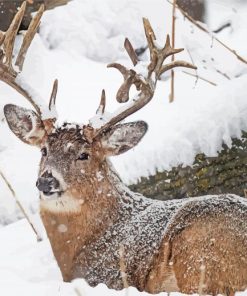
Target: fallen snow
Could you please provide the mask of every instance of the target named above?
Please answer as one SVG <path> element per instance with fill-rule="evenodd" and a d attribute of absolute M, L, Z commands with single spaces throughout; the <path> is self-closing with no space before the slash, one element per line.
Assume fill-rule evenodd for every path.
<path fill-rule="evenodd" d="M 91 288 L 84 280 L 79 279 L 71 283 L 66 283 L 62 282 L 62 278 L 58 267 L 52 253 L 48 239 L 46 238 L 41 242 L 37 242 L 36 238 L 26 220 L 21 220 L 13 224 L 6 226 L 0 230 L 0 236 L 1 242 L 0 263 L 0 295 L 13 296 L 19 295 L 32 296 L 79 296 L 91 296 L 95 295 L 106 296 L 125 296 L 127 292 L 126 290 L 118 292 L 113 290 L 109 290 L 105 285 L 101 284 L 95 288 Z M 128 296 L 134 296 L 141 295 L 146 296 L 150 294 L 146 293 L 140 293 L 134 288 L 128 288 Z M 178 293 L 173 293 L 174 296 L 178 295 Z"/>

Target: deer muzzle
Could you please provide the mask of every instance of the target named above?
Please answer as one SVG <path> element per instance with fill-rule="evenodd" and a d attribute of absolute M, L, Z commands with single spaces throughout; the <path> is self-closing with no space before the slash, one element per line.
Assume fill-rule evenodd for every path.
<path fill-rule="evenodd" d="M 56 194 L 60 194 L 61 193 L 60 189 L 60 185 L 59 182 L 50 172 L 46 171 L 39 177 L 36 183 L 36 185 L 40 192 L 41 192 L 46 196 L 50 196 L 56 193 Z"/>

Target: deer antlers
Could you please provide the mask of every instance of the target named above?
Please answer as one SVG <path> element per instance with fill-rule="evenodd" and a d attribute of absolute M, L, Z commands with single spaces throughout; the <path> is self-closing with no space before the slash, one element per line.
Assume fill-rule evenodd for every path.
<path fill-rule="evenodd" d="M 156 38 L 148 19 L 144 18 L 143 21 L 145 33 L 150 54 L 150 62 L 146 65 L 139 61 L 133 47 L 128 39 L 125 40 L 124 46 L 134 66 L 134 69 L 128 69 L 124 66 L 118 63 L 113 63 L 108 65 L 109 68 L 116 68 L 123 76 L 124 80 L 117 93 L 116 98 L 119 103 L 127 103 L 116 112 L 107 120 L 104 118 L 106 100 L 105 95 L 105 91 L 103 90 L 99 107 L 97 111 L 97 115 L 103 124 L 98 128 L 94 129 L 92 121 L 88 126 L 84 127 L 85 133 L 89 135 L 90 141 L 96 138 L 109 128 L 137 111 L 150 102 L 154 94 L 157 81 L 163 73 L 176 67 L 183 67 L 197 69 L 194 65 L 186 62 L 177 60 L 164 65 L 164 61 L 170 56 L 180 52 L 184 49 L 176 49 L 171 47 L 169 34 L 166 39 L 165 46 L 161 49 L 156 43 Z M 15 16 L 8 30 L 5 32 L 0 31 L 0 79 L 9 85 L 21 94 L 32 104 L 38 115 L 41 119 L 48 133 L 50 132 L 53 127 L 56 117 L 55 103 L 58 85 L 58 81 L 55 80 L 52 91 L 49 104 L 49 108 L 42 109 L 42 104 L 37 102 L 37 96 L 33 90 L 18 75 L 22 70 L 26 54 L 36 32 L 37 32 L 44 9 L 42 4 L 31 23 L 25 35 L 14 65 L 12 56 L 13 52 L 14 44 L 19 27 L 23 18 L 26 6 L 26 2 L 24 2 Z M 134 85 L 139 93 L 134 99 L 129 100 L 129 92 L 132 85 Z"/>
<path fill-rule="evenodd" d="M 123 75 L 124 80 L 117 93 L 116 98 L 119 103 L 124 103 L 128 102 L 124 107 L 120 108 L 119 112 L 116 112 L 113 117 L 98 129 L 95 137 L 97 137 L 112 126 L 134 113 L 150 102 L 154 94 L 157 81 L 163 73 L 176 67 L 184 67 L 193 69 L 197 68 L 193 65 L 184 61 L 179 61 L 179 60 L 163 65 L 164 61 L 170 56 L 182 52 L 183 48 L 177 49 L 171 47 L 169 35 L 167 36 L 165 46 L 161 49 L 156 43 L 156 37 L 148 19 L 144 18 L 143 20 L 144 28 L 150 54 L 150 61 L 144 70 L 144 74 L 138 74 L 136 70 L 141 63 L 138 58 L 129 40 L 126 38 L 124 45 L 127 52 L 135 68 L 133 69 L 128 69 L 123 65 L 116 63 L 109 64 L 108 67 L 115 68 Z M 129 102 L 129 92 L 132 85 L 134 85 L 139 92 L 137 96 L 133 100 Z"/>
<path fill-rule="evenodd" d="M 23 19 L 26 7 L 26 2 L 23 2 L 19 10 L 16 14 L 11 24 L 6 32 L 0 31 L 0 79 L 4 82 L 9 85 L 22 95 L 31 103 L 39 117 L 43 119 L 44 127 L 48 126 L 51 127 L 51 122 L 55 123 L 54 122 L 56 118 L 55 114 L 55 100 L 57 88 L 57 79 L 54 83 L 53 89 L 49 106 L 48 110 L 45 106 L 42 110 L 42 106 L 41 102 L 37 102 L 38 99 L 35 93 L 27 83 L 23 81 L 23 79 L 18 76 L 22 70 L 26 55 L 32 41 L 38 29 L 42 15 L 44 11 L 44 5 L 41 5 L 38 11 L 32 20 L 27 31 L 26 31 L 19 51 L 15 63 L 13 60 L 13 50 L 15 41 L 22 19 Z"/>

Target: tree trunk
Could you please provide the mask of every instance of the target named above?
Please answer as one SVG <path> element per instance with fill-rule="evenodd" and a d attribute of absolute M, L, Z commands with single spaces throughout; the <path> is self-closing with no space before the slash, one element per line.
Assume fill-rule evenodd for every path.
<path fill-rule="evenodd" d="M 210 194 L 231 193 L 244 196 L 247 185 L 247 133 L 243 131 L 241 139 L 232 139 L 232 148 L 230 148 L 223 144 L 222 150 L 217 157 L 207 157 L 203 154 L 197 155 L 193 165 L 184 167 L 180 166 L 172 168 L 170 171 L 159 172 L 149 178 L 141 178 L 140 183 L 129 186 L 132 190 L 137 191 L 149 197 L 164 200 L 168 199 L 190 197 Z"/>
<path fill-rule="evenodd" d="M 196 20 L 204 22 L 202 21 L 206 20 L 204 19 L 205 15 L 205 0 L 177 0 L 177 4 L 191 16 Z"/>
<path fill-rule="evenodd" d="M 55 7 L 67 4 L 67 3 L 72 0 L 27 0 L 27 5 L 26 12 L 20 27 L 20 30 L 26 30 L 31 20 L 31 13 L 37 11 L 42 3 L 43 4 L 44 4 L 46 10 L 55 8 Z M 23 0 L 1 0 L 0 3 L 0 7 L 1 15 L 4 16 L 0 18 L 0 30 L 5 31 L 7 30 L 12 20 L 18 9 L 21 5 L 23 2 Z"/>

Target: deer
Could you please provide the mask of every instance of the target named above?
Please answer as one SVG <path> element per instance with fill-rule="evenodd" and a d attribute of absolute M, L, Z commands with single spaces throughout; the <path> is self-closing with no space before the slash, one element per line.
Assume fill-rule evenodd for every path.
<path fill-rule="evenodd" d="M 56 100 L 58 81 L 54 82 L 48 107 L 40 105 L 31 87 L 19 76 L 27 51 L 41 20 L 43 6 L 40 7 L 24 37 L 22 45 L 15 61 L 12 57 L 14 41 L 25 9 L 25 1 L 15 17 L 7 32 L 1 32 L 1 43 L 0 80 L 6 83 L 24 96 L 32 105 L 34 110 L 10 104 L 4 105 L 4 114 L 10 130 L 24 143 L 38 147 L 41 151 L 41 158 L 36 186 L 40 194 L 40 213 L 49 240 L 64 281 L 69 282 L 77 278 L 84 278 L 92 287 L 104 282 L 109 288 L 119 290 L 129 286 L 154 294 L 161 292 L 204 293 L 214 295 L 219 294 L 232 295 L 247 288 L 247 199 L 230 194 L 198 197 L 163 201 L 152 200 L 140 194 L 130 191 L 114 169 L 109 158 L 126 152 L 137 145 L 149 129 L 145 121 L 123 122 L 123 120 L 149 103 L 153 97 L 157 83 L 162 74 L 177 67 L 197 68 L 186 61 L 177 60 L 164 64 L 167 58 L 182 51 L 172 47 L 168 35 L 164 47 L 158 46 L 154 32 L 147 18 L 143 19 L 145 34 L 151 59 L 146 63 L 139 61 L 129 40 L 125 39 L 125 48 L 133 64 L 131 70 L 116 62 L 107 66 L 119 70 L 124 78 L 115 98 L 123 105 L 110 116 L 105 116 L 106 96 L 103 89 L 96 115 L 86 124 L 75 124 L 65 123 L 60 126 L 56 125 Z M 137 95 L 131 100 L 129 92 L 132 86 L 136 87 Z"/>

